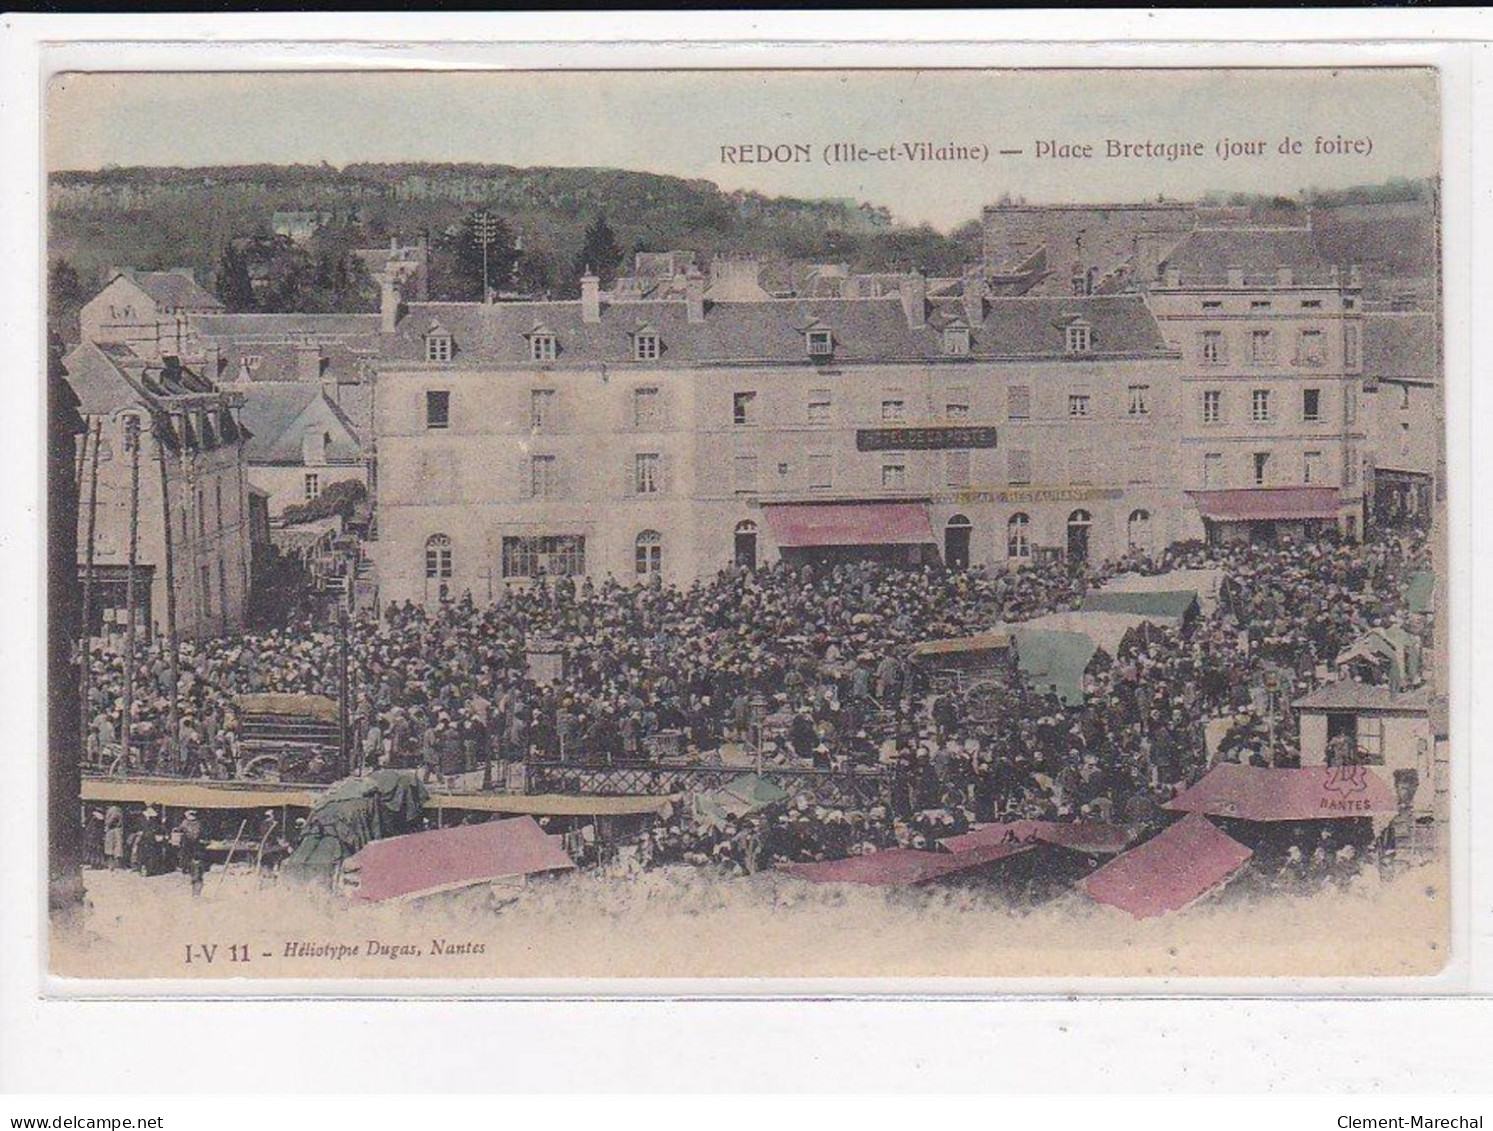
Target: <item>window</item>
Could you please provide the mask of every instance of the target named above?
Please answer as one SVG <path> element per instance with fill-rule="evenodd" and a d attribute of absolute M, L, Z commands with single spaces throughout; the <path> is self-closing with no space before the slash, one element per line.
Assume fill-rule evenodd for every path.
<path fill-rule="evenodd" d="M 808 454 L 809 488 L 815 490 L 827 490 L 833 487 L 833 456 L 829 453 L 816 452 Z"/>
<path fill-rule="evenodd" d="M 950 388 L 946 397 L 944 417 L 949 420 L 961 420 L 968 419 L 970 415 L 970 396 L 968 388 Z"/>
<path fill-rule="evenodd" d="M 1270 452 L 1256 452 L 1252 454 L 1253 470 L 1253 481 L 1256 486 L 1265 486 L 1268 481 L 1270 461 Z"/>
<path fill-rule="evenodd" d="M 833 355 L 834 347 L 832 332 L 826 329 L 812 329 L 806 332 L 806 348 L 808 356 L 815 358 L 829 357 Z"/>
<path fill-rule="evenodd" d="M 655 427 L 661 422 L 662 415 L 660 408 L 660 390 L 656 387 L 640 387 L 633 390 L 633 424 L 636 429 L 647 429 Z"/>
<path fill-rule="evenodd" d="M 1130 448 L 1129 457 L 1126 462 L 1128 482 L 1135 484 L 1149 483 L 1152 479 L 1155 460 L 1153 448 L 1148 444 L 1137 444 Z"/>
<path fill-rule="evenodd" d="M 426 392 L 425 399 L 425 420 L 427 429 L 445 429 L 449 427 L 450 419 L 450 407 L 451 395 L 449 391 L 439 390 L 431 390 Z"/>
<path fill-rule="evenodd" d="M 1127 543 L 1130 548 L 1135 549 L 1148 550 L 1150 546 L 1150 527 L 1151 517 L 1148 511 L 1143 509 L 1138 509 L 1131 512 L 1127 521 Z"/>
<path fill-rule="evenodd" d="M 1079 485 L 1086 485 L 1092 482 L 1094 457 L 1092 450 L 1082 447 L 1070 447 L 1067 452 L 1068 466 L 1068 480 L 1070 484 Z"/>
<path fill-rule="evenodd" d="M 555 423 L 555 405 L 556 395 L 554 389 L 533 389 L 531 393 L 531 430 L 537 433 L 551 430 Z"/>
<path fill-rule="evenodd" d="M 1345 423 L 1350 426 L 1356 424 L 1357 420 L 1358 394 L 1356 387 L 1349 386 L 1345 391 L 1344 410 Z"/>
<path fill-rule="evenodd" d="M 943 353 L 948 356 L 964 356 L 970 353 L 970 330 L 965 327 L 946 327 L 942 334 Z"/>
<path fill-rule="evenodd" d="M 1065 344 L 1067 352 L 1071 354 L 1089 352 L 1091 348 L 1091 329 L 1087 324 L 1075 323 L 1067 327 Z"/>
<path fill-rule="evenodd" d="M 1203 460 L 1203 488 L 1218 488 L 1223 485 L 1222 470 L 1222 453 L 1205 453 Z"/>
<path fill-rule="evenodd" d="M 430 362 L 449 362 L 453 355 L 453 340 L 448 334 L 440 333 L 432 333 L 426 336 L 426 360 Z"/>
<path fill-rule="evenodd" d="M 197 517 L 197 523 L 199 535 L 205 537 L 207 529 L 205 501 L 202 489 L 198 488 L 195 495 L 196 504 L 195 509 Z"/>
<path fill-rule="evenodd" d="M 1202 361 L 1206 364 L 1223 364 L 1226 360 L 1223 335 L 1221 331 L 1213 330 L 1201 332 L 1201 353 Z"/>
<path fill-rule="evenodd" d="M 443 534 L 434 534 L 427 539 L 425 546 L 425 575 L 426 579 L 445 580 L 452 578 L 452 543 L 450 537 Z"/>
<path fill-rule="evenodd" d="M 645 530 L 638 535 L 635 542 L 635 571 L 638 576 L 660 575 L 662 562 L 662 537 L 659 532 L 652 530 Z"/>
<path fill-rule="evenodd" d="M 1007 525 L 1007 557 L 1013 559 L 1025 559 L 1030 557 L 1031 551 L 1029 537 L 1030 517 L 1023 513 L 1018 513 L 1011 516 Z"/>
<path fill-rule="evenodd" d="M 559 492 L 558 461 L 556 456 L 549 454 L 540 454 L 530 456 L 530 495 L 539 498 L 545 498 L 557 496 Z"/>
<path fill-rule="evenodd" d="M 224 528 L 224 519 L 223 494 L 221 482 L 215 482 L 215 505 L 216 527 L 220 530 Z"/>
<path fill-rule="evenodd" d="M 502 541 L 501 570 L 504 578 L 535 578 L 549 576 L 573 576 L 585 573 L 585 537 L 578 535 L 543 535 L 539 536 L 505 536 Z"/>
<path fill-rule="evenodd" d="M 315 473 L 308 473 L 304 475 L 303 488 L 304 500 L 309 501 L 316 499 L 320 493 L 319 475 Z"/>
<path fill-rule="evenodd" d="M 1071 394 L 1068 398 L 1069 416 L 1075 418 L 1087 417 L 1090 413 L 1090 394 Z"/>
<path fill-rule="evenodd" d="M 657 453 L 636 453 L 634 460 L 634 489 L 636 494 L 649 494 L 660 493 L 662 486 L 662 477 L 661 456 Z"/>
<path fill-rule="evenodd" d="M 757 491 L 757 457 L 753 454 L 739 454 L 734 457 L 733 464 L 733 475 L 734 489 L 736 493 L 751 493 Z"/>
<path fill-rule="evenodd" d="M 1251 300 L 1249 309 L 1257 311 L 1270 310 L 1273 303 L 1269 300 Z"/>
<path fill-rule="evenodd" d="M 660 339 L 656 331 L 638 331 L 633 337 L 633 356 L 636 361 L 651 361 L 656 360 L 660 357 L 661 349 Z"/>
<path fill-rule="evenodd" d="M 1316 422 L 1321 420 L 1321 400 L 1320 389 L 1311 388 L 1303 390 L 1302 411 L 1302 421 L 1307 422 Z"/>
<path fill-rule="evenodd" d="M 906 402 L 900 396 L 881 400 L 881 408 L 880 417 L 883 422 L 900 422 L 906 420 Z"/>
<path fill-rule="evenodd" d="M 1303 467 L 1302 482 L 1308 485 L 1320 482 L 1322 477 L 1322 451 L 1306 451 L 1303 456 Z"/>
<path fill-rule="evenodd" d="M 1128 396 L 1127 414 L 1132 417 L 1141 417 L 1149 415 L 1149 403 L 1150 385 L 1130 385 L 1127 390 Z"/>
<path fill-rule="evenodd" d="M 531 359 L 537 361 L 554 361 L 557 356 L 557 337 L 551 333 L 533 333 L 529 339 Z"/>
<path fill-rule="evenodd" d="M 1258 423 L 1267 422 L 1272 419 L 1271 392 L 1267 389 L 1254 389 L 1251 394 L 1251 421 Z"/>
<path fill-rule="evenodd" d="M 1253 364 L 1267 364 L 1274 361 L 1275 357 L 1274 337 L 1271 330 L 1253 330 L 1250 336 L 1250 359 Z"/>
<path fill-rule="evenodd" d="M 1203 300 L 1201 304 L 1201 309 L 1206 310 L 1221 310 L 1223 306 L 1222 300 Z"/>
<path fill-rule="evenodd" d="M 1222 390 L 1205 390 L 1202 394 L 1202 423 L 1207 424 L 1216 424 L 1222 422 Z"/>
<path fill-rule="evenodd" d="M 1400 388 L 1399 408 L 1403 411 L 1408 411 L 1411 407 L 1411 390 L 1409 384 L 1402 384 Z"/>
<path fill-rule="evenodd" d="M 1301 300 L 1301 307 L 1304 309 L 1320 309 L 1322 306 L 1322 301 L 1319 299 Z"/>
<path fill-rule="evenodd" d="M 1008 390 L 1008 418 L 1012 420 L 1022 420 L 1030 418 L 1031 412 L 1031 389 L 1027 386 L 1011 386 Z"/>
<path fill-rule="evenodd" d="M 1358 485 L 1359 459 L 1356 447 L 1352 445 L 1346 445 L 1343 450 L 1343 486 L 1352 487 Z"/>
<path fill-rule="evenodd" d="M 733 393 L 733 424 L 737 426 L 753 426 L 757 424 L 757 412 L 756 407 L 757 393 L 753 391 Z"/>
<path fill-rule="evenodd" d="M 204 618 L 210 618 L 213 614 L 213 605 L 211 583 L 211 572 L 209 566 L 203 565 L 200 569 L 202 608 Z"/>
<path fill-rule="evenodd" d="M 1314 367 L 1321 366 L 1325 360 L 1325 336 L 1320 329 L 1303 329 L 1300 334 L 1298 344 L 1298 352 L 1300 365 Z"/>
<path fill-rule="evenodd" d="M 1350 324 L 1344 327 L 1344 363 L 1347 368 L 1356 368 L 1359 364 L 1359 326 Z"/>
<path fill-rule="evenodd" d="M 831 422 L 832 398 L 830 391 L 826 390 L 811 390 L 808 395 L 807 410 L 807 423 L 811 425 L 827 425 Z"/>
<path fill-rule="evenodd" d="M 1010 484 L 1017 485 L 1031 484 L 1031 452 L 1026 450 L 1011 450 L 1008 454 L 1008 480 Z"/>
<path fill-rule="evenodd" d="M 906 485 L 906 466 L 905 457 L 891 457 L 883 460 L 881 471 L 881 485 L 883 489 L 890 490 L 904 489 Z"/>
<path fill-rule="evenodd" d="M 946 485 L 950 487 L 967 487 L 970 483 L 970 473 L 971 463 L 970 452 L 966 450 L 951 450 L 945 453 L 945 477 Z"/>

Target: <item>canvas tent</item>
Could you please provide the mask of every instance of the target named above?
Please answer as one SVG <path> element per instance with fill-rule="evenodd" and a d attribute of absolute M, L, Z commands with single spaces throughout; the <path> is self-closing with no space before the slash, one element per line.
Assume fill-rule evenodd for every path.
<path fill-rule="evenodd" d="M 1369 768 L 1364 766 L 1273 768 L 1225 763 L 1216 766 L 1193 786 L 1163 806 L 1168 810 L 1256 822 L 1320 820 L 1396 815 L 1397 802 L 1394 790 Z"/>
<path fill-rule="evenodd" d="M 1434 606 L 1435 584 L 1435 574 L 1430 571 L 1419 571 L 1409 577 L 1405 595 L 1407 610 L 1413 614 L 1423 614 L 1431 612 Z"/>
<path fill-rule="evenodd" d="M 1094 640 L 1085 633 L 1021 627 L 1014 632 L 1018 670 L 1031 687 L 1040 691 L 1050 690 L 1066 705 L 1080 705 L 1084 699 L 1084 675 L 1098 648 Z"/>
<path fill-rule="evenodd" d="M 329 882 L 342 862 L 375 840 L 406 832 L 417 827 L 429 795 L 412 771 L 382 769 L 363 777 L 343 779 L 321 796 L 310 813 L 300 841 L 282 867 L 282 875 L 307 882 Z"/>
<path fill-rule="evenodd" d="M 957 853 L 891 848 L 867 854 L 822 862 L 781 864 L 780 870 L 799 878 L 818 883 L 843 883 L 887 887 L 919 885 L 998 862 L 1029 850 L 1030 844 L 997 844 L 979 847 Z"/>
<path fill-rule="evenodd" d="M 718 789 L 697 794 L 693 799 L 695 817 L 698 822 L 723 827 L 731 820 L 755 812 L 784 800 L 789 796 L 788 792 L 769 780 L 754 773 L 746 773 L 734 779 Z"/>
<path fill-rule="evenodd" d="M 1217 610 L 1224 579 L 1224 570 L 1216 568 L 1175 569 L 1158 575 L 1125 574 L 1112 578 L 1100 588 L 1103 593 L 1135 593 L 1192 591 L 1196 596 L 1203 616 L 1210 616 Z"/>
<path fill-rule="evenodd" d="M 1148 841 L 1112 859 L 1081 882 L 1082 889 L 1094 900 L 1118 908 L 1138 919 L 1179 911 L 1216 889 L 1233 877 L 1253 855 L 1250 849 L 1228 836 L 1201 815 L 1190 814 Z"/>
<path fill-rule="evenodd" d="M 1168 627 L 1181 627 L 1199 610 L 1199 600 L 1195 589 L 1133 592 L 1099 590 L 1088 593 L 1084 599 L 1080 611 L 1085 614 L 1100 613 L 1115 613 L 1139 616 Z"/>
<path fill-rule="evenodd" d="M 1336 657 L 1336 666 L 1341 667 L 1362 664 L 1376 671 L 1383 671 L 1392 690 L 1399 691 L 1419 683 L 1422 675 L 1422 646 L 1418 637 L 1402 628 L 1391 626 L 1374 628 L 1356 641 Z"/>
<path fill-rule="evenodd" d="M 560 838 L 545 833 L 531 816 L 522 816 L 374 840 L 344 862 L 344 876 L 355 884 L 354 899 L 370 902 L 404 899 L 465 888 L 504 879 L 574 869 L 574 863 L 561 847 Z"/>
<path fill-rule="evenodd" d="M 998 844 L 1044 844 L 1067 848 L 1086 854 L 1110 855 L 1123 851 L 1135 838 L 1134 832 L 1126 826 L 1090 821 L 1065 822 L 1032 820 L 1019 820 L 988 825 L 974 831 L 941 840 L 940 844 L 950 852 L 959 853 Z"/>

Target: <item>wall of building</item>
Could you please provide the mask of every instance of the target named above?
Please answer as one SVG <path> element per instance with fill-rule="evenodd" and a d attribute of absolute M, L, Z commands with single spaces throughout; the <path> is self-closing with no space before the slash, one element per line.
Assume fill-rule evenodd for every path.
<path fill-rule="evenodd" d="M 1413 769 L 1419 773 L 1423 789 L 1417 800 L 1429 803 L 1430 796 L 1432 736 L 1427 714 L 1423 711 L 1418 713 L 1377 712 L 1358 715 L 1359 725 L 1369 716 L 1383 722 L 1385 760 L 1381 769 L 1388 779 L 1397 769 Z M 1326 765 L 1327 713 L 1304 710 L 1300 716 L 1301 761 L 1303 766 Z"/>
<path fill-rule="evenodd" d="M 287 465 L 274 465 L 249 463 L 246 468 L 250 485 L 268 493 L 268 512 L 272 518 L 281 516 L 287 507 L 305 504 L 335 483 L 354 481 L 367 485 L 368 477 L 366 466 L 341 463 L 318 463 Z M 316 476 L 316 489 L 314 494 L 308 493 L 307 475 Z"/>

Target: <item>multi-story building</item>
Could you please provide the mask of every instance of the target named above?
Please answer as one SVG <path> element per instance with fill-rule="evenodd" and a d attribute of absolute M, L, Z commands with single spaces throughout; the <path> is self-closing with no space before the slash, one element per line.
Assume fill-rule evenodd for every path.
<path fill-rule="evenodd" d="M 222 312 L 223 304 L 197 284 L 191 270 L 181 269 L 166 271 L 116 271 L 103 288 L 79 310 L 81 341 L 123 344 L 140 356 L 158 360 L 165 356 L 182 356 L 187 349 L 192 316 Z"/>
<path fill-rule="evenodd" d="M 1233 539 L 1303 533 L 1327 523 L 1357 537 L 1363 524 L 1366 423 L 1361 414 L 1363 328 L 1357 276 L 1341 276 L 1317 254 L 1309 221 L 1273 218 L 1267 223 L 1245 212 L 1163 202 L 1151 204 L 1091 206 L 996 206 L 985 210 L 986 275 L 995 286 L 1020 293 L 1143 293 L 1166 339 L 1181 355 L 1175 483 L 1187 493 L 1185 523 L 1191 535 Z"/>
<path fill-rule="evenodd" d="M 1369 444 L 1372 455 L 1372 507 L 1375 520 L 1388 523 L 1406 521 L 1429 526 L 1431 520 L 1439 431 L 1437 404 L 1440 397 L 1436 318 L 1430 310 L 1372 310 L 1364 316 L 1364 385 L 1369 418 Z"/>
<path fill-rule="evenodd" d="M 990 299 L 972 282 L 960 298 L 929 300 L 922 276 L 905 276 L 900 294 L 874 298 L 808 300 L 757 298 L 741 278 L 732 281 L 742 301 L 708 300 L 704 277 L 691 271 L 682 300 L 640 301 L 604 296 L 588 277 L 580 301 L 484 304 L 402 303 L 392 282 L 385 286 L 374 417 L 379 535 L 376 550 L 382 599 L 424 601 L 469 592 L 482 601 L 536 577 L 569 574 L 688 582 L 736 562 L 867 557 L 1005 567 L 1047 553 L 1103 558 L 1181 538 L 1182 497 L 1173 470 L 1178 412 L 1177 361 L 1140 296 Z"/>
<path fill-rule="evenodd" d="M 142 358 L 122 344 L 83 342 L 63 362 L 87 429 L 79 441 L 79 570 L 92 590 L 93 634 L 123 632 L 128 623 L 131 540 L 135 541 L 133 580 L 137 631 L 160 634 L 166 630 L 168 552 L 178 635 L 189 638 L 219 634 L 243 626 L 250 587 L 251 540 L 245 433 L 237 418 L 238 401 L 171 357 L 159 362 Z"/>

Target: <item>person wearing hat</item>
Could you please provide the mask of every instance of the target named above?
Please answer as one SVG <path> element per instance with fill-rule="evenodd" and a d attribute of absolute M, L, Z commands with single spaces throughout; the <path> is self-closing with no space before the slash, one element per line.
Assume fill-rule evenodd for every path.
<path fill-rule="evenodd" d="M 162 848 L 163 836 L 158 819 L 159 814 L 153 806 L 147 806 L 141 816 L 140 826 L 130 838 L 130 865 L 143 876 L 155 876 L 162 871 Z"/>
<path fill-rule="evenodd" d="M 179 868 L 190 876 L 193 896 L 201 896 L 206 868 L 206 842 L 203 826 L 195 810 L 187 810 L 175 831 L 179 834 L 178 847 Z"/>

